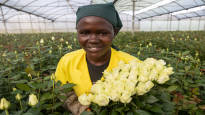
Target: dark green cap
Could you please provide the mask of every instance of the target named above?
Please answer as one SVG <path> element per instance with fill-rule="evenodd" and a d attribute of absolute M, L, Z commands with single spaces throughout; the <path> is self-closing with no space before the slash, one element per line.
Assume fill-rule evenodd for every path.
<path fill-rule="evenodd" d="M 108 3 L 104 4 L 95 4 L 83 6 L 79 7 L 76 13 L 77 18 L 76 22 L 76 26 L 77 24 L 80 20 L 81 19 L 84 17 L 89 16 L 97 16 L 105 19 L 113 25 L 114 29 L 120 30 L 122 26 L 122 23 L 118 13 L 115 8 L 113 3 Z"/>

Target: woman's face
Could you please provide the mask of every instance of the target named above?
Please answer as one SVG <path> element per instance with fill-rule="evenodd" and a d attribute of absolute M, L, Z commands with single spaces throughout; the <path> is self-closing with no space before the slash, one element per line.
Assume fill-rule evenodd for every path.
<path fill-rule="evenodd" d="M 114 30 L 112 25 L 106 20 L 102 18 L 94 16 L 87 16 L 89 17 L 85 17 L 80 20 L 77 25 L 77 32 L 78 40 L 82 48 L 86 51 L 88 57 L 89 56 L 99 58 L 106 55 L 110 50 L 110 49 L 112 42 L 113 39 L 115 35 L 114 34 Z"/>

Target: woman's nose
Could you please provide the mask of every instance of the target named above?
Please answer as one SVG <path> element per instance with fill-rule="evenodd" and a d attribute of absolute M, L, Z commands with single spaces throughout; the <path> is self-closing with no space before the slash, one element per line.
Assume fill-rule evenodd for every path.
<path fill-rule="evenodd" d="M 97 34 L 90 34 L 89 39 L 90 42 L 95 42 L 99 41 L 98 36 Z"/>

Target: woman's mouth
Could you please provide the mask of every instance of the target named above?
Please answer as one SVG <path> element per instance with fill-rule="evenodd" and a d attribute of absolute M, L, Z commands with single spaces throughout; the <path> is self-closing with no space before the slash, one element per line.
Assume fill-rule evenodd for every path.
<path fill-rule="evenodd" d="M 103 48 L 99 47 L 89 47 L 87 48 L 89 52 L 98 52 Z"/>

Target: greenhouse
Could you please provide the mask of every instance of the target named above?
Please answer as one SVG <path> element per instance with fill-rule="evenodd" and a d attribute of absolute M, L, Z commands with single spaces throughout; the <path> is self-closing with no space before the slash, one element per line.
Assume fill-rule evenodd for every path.
<path fill-rule="evenodd" d="M 0 115 L 205 115 L 205 0 L 80 0 L 0 0 Z"/>

